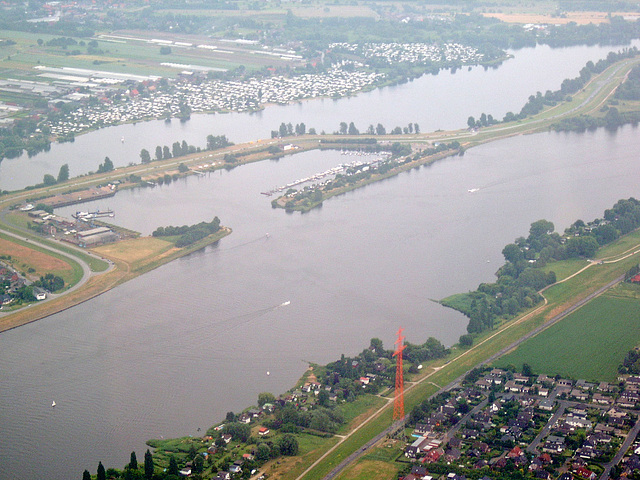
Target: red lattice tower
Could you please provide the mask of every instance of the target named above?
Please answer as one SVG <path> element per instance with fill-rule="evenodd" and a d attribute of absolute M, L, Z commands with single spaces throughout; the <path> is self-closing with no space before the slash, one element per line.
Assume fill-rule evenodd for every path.
<path fill-rule="evenodd" d="M 403 422 L 405 414 L 404 411 L 404 392 L 403 369 L 403 357 L 402 352 L 406 346 L 402 343 L 405 337 L 401 335 L 404 328 L 400 328 L 397 333 L 397 339 L 395 343 L 396 349 L 393 356 L 395 356 L 397 361 L 396 365 L 395 388 L 394 408 L 393 419 L 396 422 Z"/>

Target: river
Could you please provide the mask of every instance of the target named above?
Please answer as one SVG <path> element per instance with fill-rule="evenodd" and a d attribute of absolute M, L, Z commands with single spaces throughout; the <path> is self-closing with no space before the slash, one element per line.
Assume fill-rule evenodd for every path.
<path fill-rule="evenodd" d="M 159 225 L 186 224 L 218 217 L 235 231 L 218 244 L 166 265 L 72 309 L 0 335 L 0 425 L 4 436 L 0 446 L 0 479 L 65 479 L 79 478 L 85 468 L 94 473 L 98 463 L 122 468 L 134 449 L 141 459 L 146 438 L 195 434 L 223 418 L 226 411 L 239 411 L 256 401 L 259 391 L 280 393 L 288 389 L 306 368 L 306 361 L 322 363 L 363 350 L 371 337 L 379 337 L 391 349 L 395 330 L 403 325 L 408 342 L 418 343 L 433 335 L 449 346 L 465 331 L 466 318 L 431 301 L 491 281 L 502 260 L 501 247 L 527 232 L 530 223 L 543 217 L 554 222 L 560 232 L 579 217 L 586 221 L 600 215 L 620 197 L 638 196 L 637 181 L 640 171 L 636 156 L 640 143 L 636 128 L 626 127 L 613 134 L 604 130 L 582 134 L 549 133 L 512 138 L 471 149 L 463 157 L 452 157 L 335 198 L 305 215 L 276 211 L 260 192 L 352 159 L 337 152 L 312 152 L 181 180 L 161 187 L 124 191 L 104 202 L 85 206 L 115 209 L 115 223 L 148 233 Z M 81 147 L 81 141 L 101 141 L 111 128 L 82 137 L 71 147 Z M 386 90 L 395 96 L 402 88 L 414 93 L 416 82 Z M 155 123 L 157 130 L 147 141 L 166 137 L 164 125 Z M 316 110 L 315 101 L 286 108 Z M 476 78 L 474 69 L 447 78 Z M 422 110 L 415 105 L 405 114 L 408 121 Z M 577 70 L 590 58 L 597 60 L 599 49 L 578 63 Z M 151 128 L 153 123 L 113 128 Z M 311 114 L 298 117 L 312 126 Z M 327 121 L 318 109 L 317 124 Z M 339 101 L 349 106 L 359 97 Z M 198 122 L 186 122 L 185 133 Z M 512 97 L 509 109 L 520 108 Z"/>
<path fill-rule="evenodd" d="M 77 137 L 74 143 L 53 144 L 50 152 L 43 152 L 29 159 L 26 154 L 14 159 L 5 159 L 0 162 L 0 189 L 12 190 L 39 183 L 47 172 L 57 177 L 61 164 L 69 164 L 71 176 L 77 176 L 97 169 L 107 155 L 116 167 L 140 162 L 139 152 L 144 148 L 154 154 L 156 145 L 167 145 L 184 140 L 193 145 L 205 147 L 207 134 L 225 135 L 234 142 L 244 142 L 270 137 L 271 130 L 276 130 L 282 122 L 294 124 L 304 122 L 307 127 L 330 133 L 339 129 L 340 122 L 353 122 L 363 132 L 371 124 L 383 123 L 388 132 L 396 126 L 405 127 L 410 122 L 419 124 L 422 132 L 465 128 L 470 114 L 478 119 L 481 113 L 491 114 L 501 120 L 507 111 L 519 112 L 530 96 L 538 91 L 557 90 L 564 78 L 574 78 L 589 60 L 596 61 L 619 47 L 576 47 L 553 49 L 545 45 L 511 52 L 514 58 L 507 60 L 498 68 L 472 67 L 458 70 L 454 75 L 446 70 L 437 75 L 426 75 L 405 84 L 378 89 L 352 97 L 338 100 L 321 99 L 282 106 L 272 106 L 253 114 L 239 114 L 193 115 L 190 121 L 182 123 L 175 119 L 170 123 L 155 121 L 111 127 Z M 631 44 L 640 47 L 640 40 Z"/>

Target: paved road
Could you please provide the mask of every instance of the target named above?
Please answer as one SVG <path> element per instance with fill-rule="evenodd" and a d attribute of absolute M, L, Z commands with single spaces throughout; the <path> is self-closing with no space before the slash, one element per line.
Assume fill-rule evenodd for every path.
<path fill-rule="evenodd" d="M 612 460 L 612 461 L 605 465 L 604 471 L 600 477 L 600 480 L 608 480 L 609 478 L 611 469 L 620 462 L 624 455 L 636 438 L 640 430 L 640 417 L 636 423 L 629 432 L 625 440 L 617 453 Z"/>
<path fill-rule="evenodd" d="M 537 448 L 543 438 L 545 438 L 560 417 L 564 412 L 567 406 L 568 402 L 564 401 L 560 401 L 560 405 L 558 409 L 539 433 L 529 445 L 526 449 L 527 452 L 537 455 L 540 453 Z"/>
<path fill-rule="evenodd" d="M 624 274 L 576 303 L 564 311 L 557 315 L 527 334 L 475 366 L 475 368 L 488 364 L 505 354 L 519 345 L 583 306 L 594 298 L 600 295 L 624 279 Z M 362 447 L 347 457 L 324 477 L 325 480 L 329 480 L 334 478 L 352 463 L 360 457 L 377 442 L 386 436 L 392 434 L 394 430 L 394 426 L 392 425 L 368 442 Z M 470 369 L 429 397 L 430 399 L 443 392 L 448 391 L 460 385 L 465 377 L 472 369 Z M 322 460 L 323 456 L 307 470 L 303 474 L 299 476 L 297 480 L 302 479 L 304 475 Z M 422 378 L 418 383 L 425 381 L 429 376 Z M 405 422 L 408 418 L 408 413 L 405 417 Z M 334 447 L 335 449 L 344 439 Z"/>
<path fill-rule="evenodd" d="M 26 242 L 43 249 L 53 252 L 79 264 L 83 271 L 82 278 L 74 285 L 70 288 L 58 294 L 48 294 L 46 299 L 36 303 L 40 304 L 47 302 L 74 291 L 78 289 L 84 285 L 94 273 L 85 261 L 78 257 L 57 249 L 47 244 L 41 242 L 36 239 L 29 238 L 3 230 L 2 233 L 6 235 Z M 73 248 L 84 254 L 100 259 L 97 255 L 91 253 L 77 248 L 71 245 L 65 245 L 66 247 Z M 16 313 L 19 310 L 8 312 L 0 312 L 0 318 Z M 109 261 L 109 268 L 100 274 L 106 273 L 113 269 L 114 265 Z"/>

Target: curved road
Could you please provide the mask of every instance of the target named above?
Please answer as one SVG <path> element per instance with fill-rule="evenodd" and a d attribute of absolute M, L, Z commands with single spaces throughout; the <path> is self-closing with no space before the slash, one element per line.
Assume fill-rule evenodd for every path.
<path fill-rule="evenodd" d="M 546 322 L 478 364 L 474 368 L 490 363 L 519 345 L 583 306 L 590 301 L 603 293 L 624 279 L 624 274 L 581 300 L 577 302 L 564 311 L 553 317 Z M 345 459 L 325 476 L 324 480 L 331 480 L 339 474 L 352 463 L 359 458 L 369 449 L 384 437 L 393 433 L 396 428 L 391 425 Z M 366 421 L 345 437 L 315 462 L 295 480 L 300 480 L 313 468 L 323 460 L 358 429 L 367 423 Z M 430 399 L 443 392 L 448 391 L 460 385 L 464 377 L 473 369 L 469 369 L 447 385 L 428 397 Z M 434 371 L 411 386 L 407 390 L 426 380 L 436 372 Z M 515 325 L 539 310 L 539 308 L 510 325 Z M 374 418 L 383 410 L 388 407 L 388 403 L 369 418 Z M 476 346 L 480 345 L 496 335 L 504 331 L 504 328 Z M 470 349 L 448 363 L 454 362 L 470 351 Z M 405 421 L 409 416 L 405 415 Z M 594 264 L 590 264 L 586 268 Z"/>
<path fill-rule="evenodd" d="M 2 231 L 3 234 L 32 244 L 40 248 L 53 252 L 79 264 L 83 271 L 82 278 L 75 284 L 68 289 L 61 293 L 55 294 L 48 294 L 46 299 L 36 303 L 40 304 L 47 302 L 76 290 L 83 286 L 88 280 L 92 276 L 96 274 L 85 261 L 78 257 L 57 249 L 32 238 L 28 238 L 3 230 Z M 89 255 L 108 263 L 108 268 L 99 274 L 107 273 L 114 268 L 113 263 L 87 251 L 81 250 L 71 245 L 67 246 L 79 250 L 81 253 Z M 7 312 L 0 312 L 0 318 L 7 316 L 22 310 Z M 4 216 L 4 212 L 0 216 Z"/>

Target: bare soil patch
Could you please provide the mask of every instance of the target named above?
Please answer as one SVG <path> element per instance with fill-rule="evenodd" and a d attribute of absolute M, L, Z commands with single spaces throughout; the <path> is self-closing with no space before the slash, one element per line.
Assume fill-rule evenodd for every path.
<path fill-rule="evenodd" d="M 111 244 L 98 247 L 93 249 L 96 253 L 110 257 L 120 259 L 128 263 L 132 263 L 138 261 L 151 257 L 159 257 L 173 246 L 171 243 L 164 240 L 153 237 L 141 237 L 139 238 L 125 240 Z"/>
<path fill-rule="evenodd" d="M 604 12 L 570 12 L 560 17 L 555 17 L 550 15 L 526 13 L 483 13 L 484 16 L 495 18 L 507 23 L 531 24 L 566 24 L 570 22 L 574 22 L 580 25 L 583 25 L 591 23 L 596 24 L 605 23 L 609 23 L 608 14 Z M 619 12 L 612 15 L 625 16 L 640 16 L 639 12 Z"/>
<path fill-rule="evenodd" d="M 17 267 L 23 265 L 34 268 L 38 274 L 50 273 L 68 271 L 72 270 L 71 265 L 63 260 L 54 257 L 30 248 L 4 239 L 0 239 L 0 254 L 5 255 L 10 255 L 12 259 L 12 263 Z"/>

